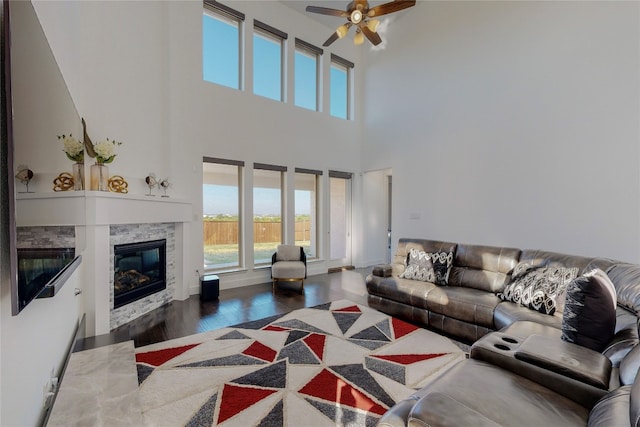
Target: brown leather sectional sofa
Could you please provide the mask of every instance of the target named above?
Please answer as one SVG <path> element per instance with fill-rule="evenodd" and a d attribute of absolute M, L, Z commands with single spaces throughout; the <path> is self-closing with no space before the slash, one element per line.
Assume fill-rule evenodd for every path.
<path fill-rule="evenodd" d="M 583 257 L 545 251 L 463 244 L 422 239 L 402 238 L 399 242 L 393 264 L 386 268 L 379 268 L 366 278 L 369 306 L 394 316 L 441 331 L 458 339 L 472 343 L 469 359 L 461 362 L 427 386 L 391 408 L 378 423 L 382 426 L 575 426 L 640 426 L 640 381 L 635 381 L 640 363 L 639 327 L 640 305 L 640 266 L 602 258 Z M 547 315 L 497 297 L 510 281 L 513 270 L 521 262 L 543 267 L 578 267 L 578 276 L 595 268 L 605 271 L 616 289 L 617 301 L 615 335 L 601 352 L 561 340 L 562 311 Z M 447 286 L 401 278 L 411 247 L 428 252 L 454 251 L 454 259 Z"/>

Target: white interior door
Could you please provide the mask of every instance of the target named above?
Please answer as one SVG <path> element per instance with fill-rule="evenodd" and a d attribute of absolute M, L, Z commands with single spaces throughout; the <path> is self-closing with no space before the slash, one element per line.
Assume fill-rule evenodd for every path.
<path fill-rule="evenodd" d="M 351 174 L 347 173 L 330 171 L 329 175 L 330 183 L 329 199 L 330 211 L 329 238 L 330 254 L 328 265 L 329 269 L 352 266 L 351 247 Z"/>

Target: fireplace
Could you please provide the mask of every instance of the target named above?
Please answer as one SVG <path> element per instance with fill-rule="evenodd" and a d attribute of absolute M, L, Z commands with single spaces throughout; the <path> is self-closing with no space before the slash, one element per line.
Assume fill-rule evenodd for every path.
<path fill-rule="evenodd" d="M 143 242 L 114 245 L 114 308 L 118 308 L 152 294 L 166 289 L 166 239 Z"/>

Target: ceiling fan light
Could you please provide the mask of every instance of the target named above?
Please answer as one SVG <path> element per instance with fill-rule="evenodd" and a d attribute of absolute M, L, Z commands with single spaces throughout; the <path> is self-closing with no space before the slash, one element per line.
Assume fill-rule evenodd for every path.
<path fill-rule="evenodd" d="M 360 45 L 364 43 L 364 35 L 361 33 L 363 32 L 357 31 L 354 37 L 354 44 L 356 45 Z"/>
<path fill-rule="evenodd" d="M 339 38 L 341 39 L 345 37 L 348 31 L 348 27 L 345 23 L 345 25 L 341 25 L 341 26 L 337 28 L 336 32 Z"/>
<path fill-rule="evenodd" d="M 361 22 L 363 18 L 363 14 L 362 13 L 360 10 L 356 9 L 351 12 L 350 19 L 353 24 L 357 24 Z"/>
<path fill-rule="evenodd" d="M 376 19 L 372 19 L 372 20 L 367 21 L 366 25 L 369 30 L 373 32 L 376 32 L 378 27 L 380 23 L 380 21 Z"/>

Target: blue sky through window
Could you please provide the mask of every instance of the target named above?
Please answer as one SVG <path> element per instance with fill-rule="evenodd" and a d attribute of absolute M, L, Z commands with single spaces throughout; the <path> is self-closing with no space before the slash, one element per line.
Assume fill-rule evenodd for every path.
<path fill-rule="evenodd" d="M 254 51 L 254 93 L 269 98 L 280 101 L 282 92 L 281 88 L 282 74 L 281 66 L 282 62 L 281 53 L 282 52 L 281 43 L 273 39 L 258 33 L 254 33 L 254 43 L 253 47 Z"/>
<path fill-rule="evenodd" d="M 347 119 L 347 69 L 340 69 L 332 65 L 330 72 L 330 114 L 335 117 Z"/>
<path fill-rule="evenodd" d="M 216 15 L 212 12 L 203 13 L 203 79 L 215 83 L 237 89 L 241 88 L 240 75 L 240 23 L 231 19 Z M 253 89 L 255 94 L 281 101 L 283 96 L 282 41 L 259 32 L 253 32 Z M 317 60 L 313 55 L 307 55 L 296 50 L 294 61 L 294 102 L 296 106 L 312 110 L 317 110 L 318 77 Z M 332 64 L 330 68 L 329 82 L 330 86 L 330 115 L 348 120 L 348 69 Z"/>
<path fill-rule="evenodd" d="M 239 88 L 239 39 L 238 24 L 231 21 L 225 21 L 203 13 L 203 79 L 212 82 L 237 89 Z"/>
<path fill-rule="evenodd" d="M 295 78 L 295 105 L 312 110 L 317 110 L 316 90 L 317 84 L 317 64 L 316 57 L 302 52 L 296 51 L 295 56 L 294 72 Z"/>

